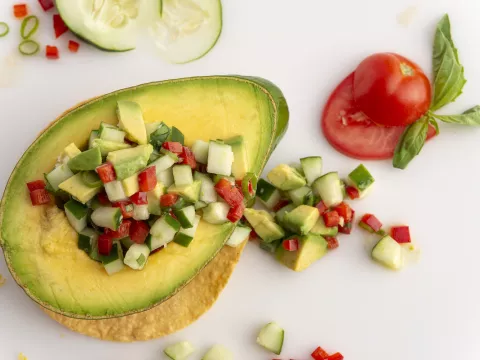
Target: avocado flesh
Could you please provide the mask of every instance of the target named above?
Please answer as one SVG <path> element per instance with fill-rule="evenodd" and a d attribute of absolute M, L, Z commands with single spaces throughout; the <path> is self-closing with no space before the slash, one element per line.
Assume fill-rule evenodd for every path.
<path fill-rule="evenodd" d="M 11 176 L 2 200 L 1 243 L 7 264 L 15 279 L 34 300 L 50 310 L 70 317 L 96 319 L 118 317 L 148 309 L 171 297 L 195 276 L 220 250 L 233 230 L 232 224 L 214 225 L 201 221 L 194 239 L 187 249 L 174 243 L 151 257 L 142 272 L 126 269 L 110 277 L 105 272 L 100 264 L 90 259 L 77 245 L 77 234 L 70 226 L 63 212 L 52 206 L 32 207 L 24 183 L 38 179 L 53 168 L 57 157 L 67 145 L 73 142 L 81 148 L 86 148 L 90 132 L 99 127 L 101 121 L 116 125 L 116 104 L 118 100 L 136 101 L 141 105 L 145 122 L 156 122 L 159 118 L 168 119 L 167 124 L 181 129 L 189 146 L 197 139 L 204 140 L 233 137 L 241 133 L 246 139 L 249 171 L 259 175 L 269 157 L 286 130 L 288 119 L 288 108 L 280 90 L 266 80 L 225 76 L 173 80 L 147 84 L 109 94 L 88 102 L 68 112 L 41 134 L 22 157 Z"/>
<path fill-rule="evenodd" d="M 324 256 L 327 252 L 327 241 L 320 235 L 309 234 L 299 238 L 297 237 L 299 244 L 299 249 L 296 251 L 287 251 L 283 246 L 279 246 L 276 251 L 277 260 L 284 264 L 284 265 L 297 272 L 302 271 Z"/>

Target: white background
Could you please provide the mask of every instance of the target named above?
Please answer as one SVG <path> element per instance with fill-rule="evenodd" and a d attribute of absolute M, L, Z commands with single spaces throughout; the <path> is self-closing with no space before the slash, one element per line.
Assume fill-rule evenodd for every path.
<path fill-rule="evenodd" d="M 387 224 L 408 223 L 422 251 L 421 261 L 398 273 L 385 270 L 371 261 L 364 247 L 364 233 L 357 229 L 351 236 L 341 238 L 341 246 L 303 273 L 297 274 L 281 266 L 254 245 L 248 246 L 229 284 L 213 308 L 189 328 L 167 338 L 144 343 L 120 344 L 103 342 L 72 333 L 50 320 L 15 284 L 1 260 L 0 273 L 8 280 L 0 290 L 0 359 L 13 360 L 22 351 L 32 360 L 81 359 L 117 360 L 121 359 L 162 360 L 162 348 L 176 340 L 188 339 L 201 350 L 192 359 L 200 359 L 204 350 L 214 343 L 222 343 L 233 351 L 236 359 L 268 359 L 275 358 L 254 344 L 259 325 L 275 319 L 287 330 L 282 359 L 308 359 L 311 351 L 319 344 L 331 351 L 341 351 L 348 360 L 400 360 L 449 359 L 478 360 L 480 356 L 480 290 L 478 178 L 480 174 L 479 150 L 480 130 L 441 125 L 442 134 L 427 145 L 406 171 L 395 170 L 388 161 L 366 163 L 378 182 L 375 190 L 368 199 L 354 203 L 357 213 L 374 212 Z M 281 162 L 291 162 L 308 155 L 322 155 L 326 169 L 346 174 L 359 163 L 334 151 L 322 137 L 319 126 L 320 113 L 330 91 L 364 57 L 372 52 L 395 51 L 415 60 L 429 73 L 432 38 L 436 22 L 447 11 L 451 16 L 453 36 L 466 69 L 467 84 L 460 99 L 444 111 L 458 112 L 480 102 L 480 3 L 476 0 L 387 1 L 383 0 L 295 0 L 224 0 L 224 28 L 219 43 L 206 57 L 191 64 L 176 66 L 165 63 L 149 47 L 125 54 L 105 53 L 83 44 L 78 54 L 69 54 L 65 47 L 70 34 L 53 41 L 50 14 L 42 18 L 40 42 L 59 45 L 61 60 L 48 62 L 42 55 L 32 59 L 15 57 L 19 24 L 10 14 L 13 1 L 3 0 L 0 5 L 0 21 L 8 21 L 12 27 L 11 35 L 0 40 L 0 107 L 1 141 L 0 186 L 4 186 L 10 172 L 23 152 L 45 126 L 64 110 L 85 99 L 121 88 L 151 81 L 196 75 L 235 74 L 262 76 L 274 82 L 284 91 L 290 108 L 290 128 L 269 163 L 267 170 Z M 414 16 L 408 21 L 399 21 L 397 17 L 409 8 Z M 31 2 L 36 14 L 42 13 L 35 0 Z"/>

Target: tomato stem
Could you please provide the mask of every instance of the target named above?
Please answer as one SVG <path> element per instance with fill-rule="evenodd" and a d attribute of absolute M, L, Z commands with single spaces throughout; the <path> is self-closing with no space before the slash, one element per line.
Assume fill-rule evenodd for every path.
<path fill-rule="evenodd" d="M 400 69 L 403 75 L 406 76 L 414 76 L 415 74 L 415 72 L 413 68 L 407 64 L 402 62 L 400 65 Z"/>

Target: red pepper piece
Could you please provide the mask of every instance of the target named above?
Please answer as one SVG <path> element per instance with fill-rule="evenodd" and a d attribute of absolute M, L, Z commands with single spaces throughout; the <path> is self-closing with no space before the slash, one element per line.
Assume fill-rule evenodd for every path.
<path fill-rule="evenodd" d="M 353 200 L 356 199 L 358 199 L 360 196 L 360 194 L 357 188 L 351 186 L 347 186 L 346 188 L 346 192 L 349 198 Z"/>
<path fill-rule="evenodd" d="M 318 210 L 321 216 L 322 215 L 328 210 L 328 207 L 323 203 L 325 202 L 321 201 L 316 205 L 316 207 Z"/>
<path fill-rule="evenodd" d="M 97 195 L 99 202 L 103 205 L 109 205 L 110 203 L 110 202 L 106 193 L 103 191 Z"/>
<path fill-rule="evenodd" d="M 80 46 L 80 44 L 78 42 L 70 40 L 68 44 L 68 47 L 70 51 L 74 53 L 78 52 L 78 50 Z"/>
<path fill-rule="evenodd" d="M 153 190 L 157 184 L 156 170 L 156 166 L 151 166 L 146 169 L 139 174 L 138 176 L 139 188 L 141 192 L 147 192 Z"/>
<path fill-rule="evenodd" d="M 27 4 L 23 4 L 17 4 L 13 6 L 13 12 L 15 17 L 19 19 L 22 18 L 23 18 L 28 15 L 28 11 Z"/>
<path fill-rule="evenodd" d="M 345 357 L 341 354 L 337 352 L 337 353 L 331 355 L 326 358 L 326 360 L 343 360 L 344 358 Z"/>
<path fill-rule="evenodd" d="M 324 213 L 322 216 L 325 223 L 325 226 L 330 227 L 338 226 L 339 225 L 340 217 L 338 213 L 337 212 L 333 210 L 334 211 L 329 211 Z"/>
<path fill-rule="evenodd" d="M 33 206 L 48 204 L 51 200 L 50 195 L 47 190 L 43 189 L 37 189 L 30 192 L 30 198 Z"/>
<path fill-rule="evenodd" d="M 391 228 L 391 237 L 399 243 L 410 243 L 411 239 L 410 235 L 409 228 L 408 226 L 396 226 Z"/>
<path fill-rule="evenodd" d="M 136 193 L 130 197 L 130 200 L 136 205 L 144 205 L 148 204 L 147 193 L 145 192 L 138 192 Z"/>
<path fill-rule="evenodd" d="M 134 210 L 133 205 L 130 201 L 120 201 L 112 204 L 113 207 L 121 208 L 122 216 L 124 219 L 128 219 L 133 217 Z"/>
<path fill-rule="evenodd" d="M 96 170 L 101 180 L 104 184 L 115 180 L 116 178 L 116 174 L 113 165 L 110 163 L 106 163 L 97 167 Z"/>
<path fill-rule="evenodd" d="M 249 238 L 250 241 L 258 239 L 258 235 L 255 231 L 255 230 L 252 229 L 250 233 Z"/>
<path fill-rule="evenodd" d="M 328 357 L 328 353 L 320 347 L 318 347 L 311 355 L 313 359 L 318 360 L 324 360 Z"/>
<path fill-rule="evenodd" d="M 163 148 L 173 153 L 180 155 L 183 153 L 183 146 L 181 143 L 177 142 L 164 142 L 162 145 Z"/>
<path fill-rule="evenodd" d="M 62 19 L 59 14 L 54 14 L 53 17 L 53 25 L 55 33 L 56 38 L 59 38 L 60 36 L 68 31 L 68 27 L 67 26 Z"/>
<path fill-rule="evenodd" d="M 98 251 L 100 255 L 104 255 L 106 256 L 110 254 L 113 244 L 113 240 L 109 235 L 105 234 L 101 234 L 98 239 Z"/>
<path fill-rule="evenodd" d="M 371 232 L 376 232 L 380 230 L 382 228 L 383 224 L 372 214 L 365 214 L 362 218 L 360 222 L 362 227 L 365 228 L 370 231 L 371 228 Z M 362 224 L 367 226 L 369 227 L 362 226 Z"/>
<path fill-rule="evenodd" d="M 116 231 L 111 229 L 105 228 L 105 235 L 109 236 L 113 239 L 120 239 L 129 236 L 130 228 L 131 224 L 131 220 L 123 220 L 119 227 Z"/>
<path fill-rule="evenodd" d="M 333 209 L 340 215 L 338 216 L 344 217 L 345 223 L 351 222 L 353 218 L 353 213 L 354 213 L 352 209 L 347 203 L 343 202 L 342 202 Z"/>
<path fill-rule="evenodd" d="M 184 146 L 181 154 L 182 162 L 180 163 L 188 165 L 194 170 L 195 168 L 196 170 L 197 164 L 195 157 L 193 153 L 189 148 Z"/>
<path fill-rule="evenodd" d="M 41 189 L 45 189 L 46 185 L 44 181 L 42 180 L 37 180 L 35 181 L 34 181 L 27 183 L 28 190 L 31 192 L 37 190 Z"/>
<path fill-rule="evenodd" d="M 163 207 L 170 207 L 174 205 L 177 201 L 178 199 L 178 195 L 174 194 L 165 194 L 160 197 L 160 205 Z"/>
<path fill-rule="evenodd" d="M 53 8 L 54 6 L 54 1 L 52 0 L 38 0 L 42 8 L 45 12 Z"/>
<path fill-rule="evenodd" d="M 238 206 L 230 209 L 227 215 L 227 219 L 233 223 L 234 223 L 240 220 L 243 216 L 245 206 L 242 201 L 242 203 Z"/>
<path fill-rule="evenodd" d="M 289 204 L 290 202 L 287 200 L 281 200 L 273 207 L 273 211 L 277 212 L 278 211 Z"/>
<path fill-rule="evenodd" d="M 352 222 L 347 222 L 349 223 L 345 223 L 344 226 L 338 226 L 338 231 L 343 234 L 350 234 L 353 228 Z"/>
<path fill-rule="evenodd" d="M 223 178 L 216 183 L 215 189 L 218 195 L 223 198 L 228 205 L 233 208 L 240 206 L 243 202 L 244 197 L 242 192 L 236 187 L 231 185 L 227 179 Z"/>
<path fill-rule="evenodd" d="M 133 220 L 131 225 L 130 227 L 130 231 L 129 235 L 131 240 L 138 244 L 143 244 L 145 241 L 149 233 L 149 227 L 147 223 L 142 221 L 137 221 Z"/>
<path fill-rule="evenodd" d="M 282 245 L 286 251 L 297 251 L 299 247 L 298 239 L 287 239 L 283 241 Z"/>
<path fill-rule="evenodd" d="M 339 243 L 337 238 L 335 237 L 325 237 L 325 239 L 327 242 L 327 248 L 331 250 L 339 247 Z"/>
<path fill-rule="evenodd" d="M 59 52 L 57 47 L 56 46 L 52 46 L 48 45 L 46 47 L 46 57 L 49 59 L 58 59 L 59 57 Z"/>

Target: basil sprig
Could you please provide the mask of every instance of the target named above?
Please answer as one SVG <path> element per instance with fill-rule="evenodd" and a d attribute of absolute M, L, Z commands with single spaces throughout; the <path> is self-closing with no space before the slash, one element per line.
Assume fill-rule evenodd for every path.
<path fill-rule="evenodd" d="M 393 161 L 393 167 L 401 169 L 405 169 L 408 164 L 413 158 L 419 154 L 425 142 L 427 135 L 429 124 L 429 118 L 426 116 L 407 127 L 399 141 L 395 150 Z"/>

